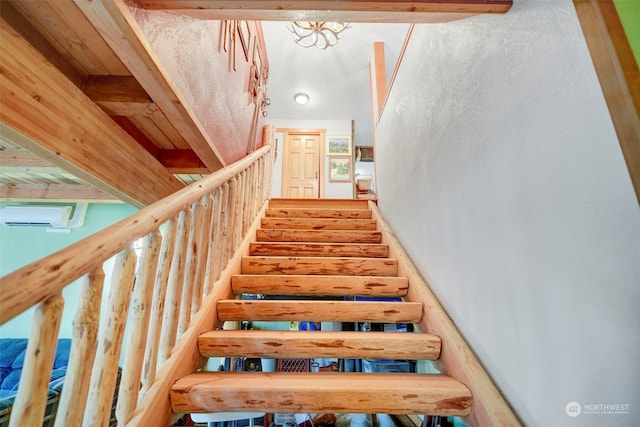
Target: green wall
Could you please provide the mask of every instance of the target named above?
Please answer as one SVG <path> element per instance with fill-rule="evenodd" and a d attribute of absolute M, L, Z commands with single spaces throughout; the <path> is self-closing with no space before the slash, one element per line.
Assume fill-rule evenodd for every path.
<path fill-rule="evenodd" d="M 41 228 L 9 227 L 0 223 L 0 277 L 5 275 L 43 257 L 53 253 L 97 232 L 136 212 L 137 208 L 124 204 L 89 204 L 83 227 L 72 229 L 70 233 L 50 233 Z M 65 300 L 65 308 L 59 337 L 70 337 L 72 320 L 77 306 L 78 294 L 78 287 L 76 283 L 68 286 L 62 293 Z M 0 327 L 0 337 L 6 338 L 23 337 L 28 337 L 32 315 L 32 309 L 13 319 Z M 105 273 L 109 276 L 110 268 L 109 264 L 105 268 Z M 107 282 L 104 290 L 108 288 Z M 1 206 L 9 205 L 6 203 Z"/>
<path fill-rule="evenodd" d="M 614 4 L 619 15 L 624 29 L 635 57 L 636 63 L 640 66 L 640 0 L 614 0 Z"/>

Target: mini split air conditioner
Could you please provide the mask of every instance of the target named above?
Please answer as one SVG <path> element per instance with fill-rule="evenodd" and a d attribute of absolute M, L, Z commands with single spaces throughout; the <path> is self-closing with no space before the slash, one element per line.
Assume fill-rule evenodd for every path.
<path fill-rule="evenodd" d="M 86 211 L 86 204 L 77 204 L 75 208 L 71 206 L 28 205 L 22 206 L 6 206 L 0 210 L 0 222 L 10 226 L 35 227 L 40 227 L 58 229 L 74 228 L 82 225 Z"/>

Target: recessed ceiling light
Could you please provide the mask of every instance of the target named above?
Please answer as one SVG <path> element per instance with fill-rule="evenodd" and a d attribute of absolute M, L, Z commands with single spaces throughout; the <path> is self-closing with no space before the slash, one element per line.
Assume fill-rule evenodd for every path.
<path fill-rule="evenodd" d="M 298 104 L 302 105 L 306 104 L 309 100 L 309 96 L 307 94 L 303 93 L 298 93 L 294 95 L 294 101 Z"/>

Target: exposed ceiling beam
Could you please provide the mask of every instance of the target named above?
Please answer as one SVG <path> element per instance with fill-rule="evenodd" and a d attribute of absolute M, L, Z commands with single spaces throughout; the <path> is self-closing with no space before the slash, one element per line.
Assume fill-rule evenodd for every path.
<path fill-rule="evenodd" d="M 89 98 L 96 102 L 117 102 L 144 103 L 148 104 L 153 102 L 147 93 L 134 77 L 130 76 L 110 76 L 112 75 L 100 76 L 96 75 L 86 77 L 83 82 L 82 89 Z"/>
<path fill-rule="evenodd" d="M 3 71 L 0 75 L 0 93 L 3 105 L 0 111 L 0 130 L 4 138 L 24 148 L 51 163 L 77 176 L 86 182 L 126 202 L 138 207 L 152 203 L 182 188 L 183 184 L 174 177 L 151 155 L 135 141 L 52 64 L 48 61 L 4 20 L 0 20 L 0 62 Z"/>
<path fill-rule="evenodd" d="M 140 4 L 143 8 L 170 11 L 203 19 L 234 19 L 288 21 L 301 20 L 355 22 L 404 23 L 435 23 L 446 22 L 486 13 L 506 13 L 512 5 L 511 0 L 459 0 L 451 1 L 441 0 L 403 1 L 375 0 L 371 1 L 355 0 L 321 0 L 294 0 L 290 1 L 270 0 L 254 0 L 250 1 L 236 0 L 141 0 Z"/>
<path fill-rule="evenodd" d="M 146 91 L 163 113 L 181 134 L 205 165 L 212 171 L 218 170 L 226 164 L 211 139 L 204 130 L 196 117 L 188 107 L 184 97 L 171 81 L 149 44 L 124 0 L 94 0 L 90 2 L 83 0 L 73 0 L 113 50 L 128 67 L 135 78 Z"/>
<path fill-rule="evenodd" d="M 18 151 L 12 150 L 7 150 L 5 151 L 0 151 L 0 167 L 3 167 L 2 172 L 6 172 L 6 168 L 50 168 L 55 166 L 28 152 L 22 150 Z"/>
<path fill-rule="evenodd" d="M 147 102 L 134 102 L 112 101 L 96 101 L 96 104 L 100 106 L 109 116 L 121 116 L 125 117 L 138 116 L 142 116 L 149 117 L 157 114 L 161 115 L 162 114 L 156 104 Z"/>
<path fill-rule="evenodd" d="M 7 22 L 59 70 L 78 87 L 82 82 L 82 76 L 76 69 L 21 13 L 17 11 L 13 4 L 8 1 L 2 1 L 0 8 L 0 16 Z"/>
<path fill-rule="evenodd" d="M 137 127 L 129 120 L 128 116 L 124 116 L 112 115 L 111 118 L 123 129 L 131 136 L 154 157 L 157 159 L 160 151 L 158 147 Z"/>
<path fill-rule="evenodd" d="M 175 149 L 173 150 L 160 150 L 158 159 L 169 171 L 175 174 L 207 174 L 210 172 L 197 156 L 192 150 Z"/>
<path fill-rule="evenodd" d="M 121 202 L 113 196 L 102 191 L 92 186 L 86 185 L 39 185 L 17 184 L 0 184 L 0 201 L 45 201 L 50 202 L 54 201 L 59 202 L 65 201 L 98 203 L 102 202 L 115 203 Z"/>

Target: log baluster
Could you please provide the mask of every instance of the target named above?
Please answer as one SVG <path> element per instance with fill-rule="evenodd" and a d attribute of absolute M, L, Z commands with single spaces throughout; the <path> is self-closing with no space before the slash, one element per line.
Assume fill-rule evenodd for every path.
<path fill-rule="evenodd" d="M 95 357 L 103 288 L 105 277 L 103 269 L 99 267 L 80 280 L 80 286 L 79 307 L 73 322 L 73 331 L 72 344 L 68 364 L 74 368 L 67 371 L 55 421 L 55 427 L 76 427 L 82 425 L 82 419 L 91 377 L 91 370 Z"/>
<path fill-rule="evenodd" d="M 127 247 L 117 255 L 112 275 L 112 281 L 103 322 L 100 326 L 98 344 L 95 360 L 93 367 L 89 392 L 83 420 L 83 426 L 102 426 L 109 425 L 114 393 L 118 374 L 118 366 L 129 305 L 134 282 L 137 257 L 132 247 Z"/>
<path fill-rule="evenodd" d="M 215 255 L 218 263 L 217 272 L 217 277 L 219 277 L 223 269 L 226 265 L 228 261 L 227 253 L 228 249 L 228 241 L 229 217 L 229 183 L 225 182 L 222 187 L 222 198 L 220 228 L 218 247 L 218 253 Z"/>
<path fill-rule="evenodd" d="M 129 331 L 125 348 L 126 354 L 122 374 L 122 380 L 120 385 L 116 413 L 117 417 L 123 424 L 127 422 L 136 406 L 140 387 L 140 381 L 149 326 L 150 310 L 152 303 L 153 286 L 156 274 L 162 238 L 161 233 L 157 230 L 144 237 L 142 251 L 134 288 L 128 322 Z"/>
<path fill-rule="evenodd" d="M 9 427 L 17 427 L 41 425 L 45 412 L 48 395 L 48 385 L 56 352 L 57 340 L 64 302 L 60 292 L 49 297 L 39 305 L 34 312 L 31 331 L 26 350 L 17 396 L 14 403 Z"/>
<path fill-rule="evenodd" d="M 164 233 L 159 261 L 159 266 L 156 274 L 153 295 L 152 307 L 144 359 L 141 381 L 142 385 L 139 396 L 139 402 L 151 386 L 155 378 L 160 336 L 163 323 L 163 315 L 171 265 L 175 247 L 176 235 L 178 228 L 176 224 L 177 220 L 175 218 L 168 221 Z"/>
<path fill-rule="evenodd" d="M 180 306 L 178 328 L 178 336 L 182 334 L 188 327 L 191 316 L 191 308 L 197 270 L 198 247 L 199 235 L 202 232 L 204 208 L 200 202 L 197 202 L 192 205 L 193 216 L 189 230 L 189 234 L 187 244 L 185 250 L 186 254 L 185 271 L 182 288 L 182 295 L 180 299 Z"/>
<path fill-rule="evenodd" d="M 238 190 L 238 185 L 237 178 L 234 176 L 229 182 L 229 208 L 228 219 L 227 247 L 225 254 L 225 267 L 235 249 L 236 239 L 237 214 L 238 208 L 238 200 L 237 196 Z"/>
<path fill-rule="evenodd" d="M 192 318 L 200 308 L 207 281 L 207 273 L 210 263 L 210 251 L 213 233 L 212 228 L 213 200 L 210 193 L 203 197 L 202 203 L 205 208 L 204 219 L 200 236 L 200 240 L 198 244 L 198 252 L 197 257 L 198 259 L 196 275 L 196 285 L 193 294 L 191 309 Z"/>
<path fill-rule="evenodd" d="M 165 305 L 164 310 L 163 325 L 160 343 L 160 359 L 164 360 L 168 359 L 175 344 L 180 310 L 180 301 L 184 279 L 186 255 L 192 219 L 192 211 L 190 207 L 189 209 L 180 212 L 178 222 L 178 231 L 176 239 L 176 244 L 173 255 Z"/>
<path fill-rule="evenodd" d="M 207 284 L 210 292 L 213 288 L 220 275 L 221 253 L 222 244 L 221 244 L 223 229 L 222 231 L 223 216 L 222 216 L 224 192 L 224 187 L 219 187 L 216 193 L 214 201 L 215 201 L 214 221 L 213 228 L 213 245 L 209 257 L 211 262 L 209 280 Z"/>

